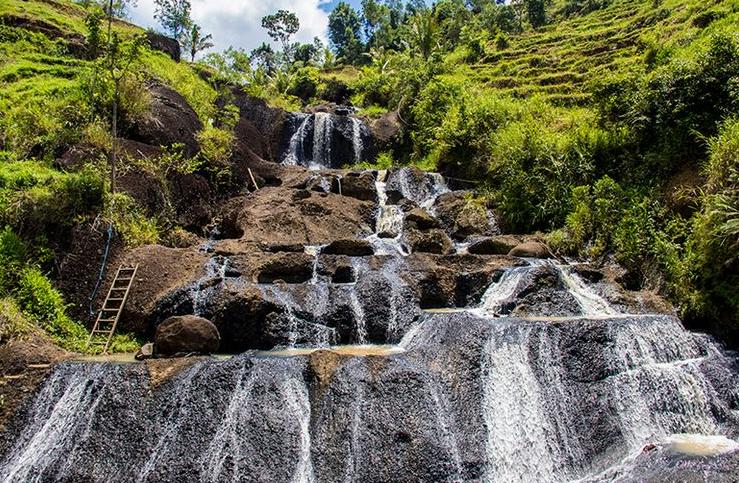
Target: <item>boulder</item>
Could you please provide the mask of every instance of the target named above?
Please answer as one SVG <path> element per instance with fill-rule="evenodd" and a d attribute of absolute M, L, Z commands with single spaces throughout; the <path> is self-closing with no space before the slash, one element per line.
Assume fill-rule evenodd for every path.
<path fill-rule="evenodd" d="M 396 110 L 385 114 L 378 119 L 370 122 L 370 128 L 377 144 L 381 151 L 392 146 L 394 142 L 398 140 L 402 132 L 402 124 L 399 113 Z"/>
<path fill-rule="evenodd" d="M 488 237 L 480 239 L 474 242 L 469 246 L 468 251 L 470 254 L 481 255 L 507 255 L 520 244 L 520 240 L 515 237 L 507 235 L 500 235 L 502 236 Z"/>
<path fill-rule="evenodd" d="M 434 205 L 436 215 L 451 237 L 456 240 L 463 241 L 470 237 L 477 236 L 491 236 L 499 234 L 499 230 L 495 216 L 485 205 L 468 200 L 466 192 L 452 192 L 442 194 L 438 197 Z"/>
<path fill-rule="evenodd" d="M 179 354 L 188 354 L 192 353 L 203 354 L 215 353 L 220 348 L 220 335 L 215 325 L 208 320 L 197 316 L 188 315 L 169 318 L 159 325 L 156 332 L 154 345 L 156 354 L 163 356 L 173 356 Z"/>
<path fill-rule="evenodd" d="M 530 258 L 547 259 L 553 257 L 551 252 L 545 244 L 535 241 L 529 241 L 518 245 L 509 252 L 508 255 L 523 258 Z"/>
<path fill-rule="evenodd" d="M 138 361 L 143 361 L 148 359 L 152 359 L 154 356 L 154 343 L 148 343 L 143 346 L 140 349 L 136 354 L 134 358 Z"/>
<path fill-rule="evenodd" d="M 378 202 L 378 196 L 377 189 L 375 184 L 376 180 L 375 174 L 368 171 L 362 172 L 351 172 L 342 178 L 335 181 L 336 187 L 336 192 L 339 192 L 339 183 L 340 185 L 340 194 L 350 197 L 365 201 Z"/>
<path fill-rule="evenodd" d="M 414 253 L 428 253 L 442 255 L 447 255 L 453 251 L 453 243 L 447 234 L 442 229 L 434 229 L 423 231 L 411 228 L 404 231 L 404 238 L 406 243 Z"/>
<path fill-rule="evenodd" d="M 437 220 L 430 215 L 427 211 L 421 208 L 415 208 L 406 214 L 405 219 L 406 223 L 410 226 L 414 226 L 420 230 L 427 230 L 437 228 L 439 228 L 439 224 Z"/>
<path fill-rule="evenodd" d="M 170 146 L 176 144 L 183 144 L 186 156 L 194 156 L 199 150 L 199 145 L 196 138 L 197 133 L 202 129 L 202 125 L 196 113 L 182 95 L 170 88 L 159 83 L 152 83 L 148 88 L 151 98 L 150 112 L 141 119 L 137 120 L 129 128 L 129 137 L 136 141 L 155 146 Z"/>
<path fill-rule="evenodd" d="M 332 255 L 344 255 L 356 257 L 366 256 L 370 256 L 374 254 L 374 250 L 369 242 L 365 240 L 355 239 L 341 239 L 331 243 L 322 250 L 321 254 Z"/>
<path fill-rule="evenodd" d="M 177 62 L 179 62 L 181 58 L 181 50 L 179 42 L 176 40 L 160 34 L 152 30 L 147 30 L 146 35 L 147 41 L 151 49 L 163 52 Z"/>

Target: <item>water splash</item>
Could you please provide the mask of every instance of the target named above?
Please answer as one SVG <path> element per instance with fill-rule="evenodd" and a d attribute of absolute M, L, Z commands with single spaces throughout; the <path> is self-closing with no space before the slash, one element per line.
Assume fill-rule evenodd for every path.
<path fill-rule="evenodd" d="M 588 316 L 610 316 L 620 314 L 617 310 L 613 309 L 607 301 L 596 293 L 574 272 L 570 266 L 552 265 L 559 271 L 560 277 L 567 287 L 570 293 L 574 296 L 582 310 L 583 315 Z"/>
<path fill-rule="evenodd" d="M 321 169 L 330 166 L 331 162 L 331 146 L 333 126 L 333 119 L 332 115 L 325 113 L 315 113 L 314 118 L 313 149 L 312 161 L 309 165 L 310 169 Z"/>
<path fill-rule="evenodd" d="M 304 147 L 305 139 L 309 131 L 310 124 L 313 120 L 312 116 L 305 114 L 298 114 L 302 120 L 296 132 L 291 137 L 289 144 L 287 155 L 283 161 L 283 164 L 288 165 L 300 165 L 305 158 L 305 149 Z"/>
<path fill-rule="evenodd" d="M 358 119 L 353 117 L 351 118 L 352 126 L 352 136 L 354 151 L 354 162 L 358 163 L 362 162 L 362 158 L 364 149 L 364 145 L 362 139 L 362 122 Z"/>

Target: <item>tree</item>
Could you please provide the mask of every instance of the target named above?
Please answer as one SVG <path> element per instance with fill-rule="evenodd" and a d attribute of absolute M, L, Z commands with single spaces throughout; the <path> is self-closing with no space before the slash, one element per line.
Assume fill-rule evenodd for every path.
<path fill-rule="evenodd" d="M 534 28 L 542 27 L 547 21 L 546 9 L 548 2 L 547 0 L 525 0 L 526 9 L 529 22 Z"/>
<path fill-rule="evenodd" d="M 256 65 L 257 69 L 260 69 L 264 71 L 269 75 L 273 74 L 277 68 L 277 55 L 271 45 L 267 43 L 262 43 L 261 45 L 252 51 L 250 55 L 252 62 Z"/>
<path fill-rule="evenodd" d="M 187 52 L 190 54 L 191 62 L 194 62 L 195 57 L 198 53 L 211 48 L 215 45 L 212 42 L 212 35 L 203 35 L 201 27 L 193 22 L 192 24 L 187 30 L 184 35 L 183 44 Z"/>
<path fill-rule="evenodd" d="M 419 53 L 424 60 L 428 60 L 431 55 L 439 46 L 439 28 L 434 13 L 428 9 L 417 12 L 409 21 L 409 30 L 407 36 L 409 48 Z"/>
<path fill-rule="evenodd" d="M 184 33 L 192 22 L 191 17 L 191 4 L 190 0 L 154 0 L 155 6 L 155 17 L 163 28 L 177 41 L 181 41 Z"/>
<path fill-rule="evenodd" d="M 110 14 L 114 17 L 123 18 L 127 18 L 130 7 L 135 7 L 137 4 L 137 0 L 113 0 L 112 2 L 109 0 L 83 0 L 79 2 L 84 8 L 98 7 L 103 10 L 103 11 L 106 16 Z"/>
<path fill-rule="evenodd" d="M 275 14 L 265 16 L 262 20 L 262 27 L 266 29 L 270 37 L 276 42 L 281 42 L 283 47 L 283 51 L 288 51 L 290 37 L 299 31 L 300 25 L 298 17 L 293 13 L 286 10 L 280 10 Z"/>
<path fill-rule="evenodd" d="M 334 49 L 339 57 L 344 59 L 347 62 L 356 62 L 360 57 L 364 47 L 361 41 L 361 20 L 359 15 L 351 6 L 344 2 L 340 2 L 329 16 L 329 38 Z"/>

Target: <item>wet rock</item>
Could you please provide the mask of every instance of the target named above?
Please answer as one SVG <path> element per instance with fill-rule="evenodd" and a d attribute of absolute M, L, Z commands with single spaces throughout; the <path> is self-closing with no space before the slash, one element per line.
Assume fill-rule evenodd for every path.
<path fill-rule="evenodd" d="M 644 285 L 644 278 L 642 274 L 634 270 L 625 271 L 625 272 L 616 278 L 616 282 L 620 284 L 624 289 L 631 291 L 638 291 L 642 289 Z"/>
<path fill-rule="evenodd" d="M 143 345 L 136 354 L 134 358 L 138 361 L 141 361 L 154 358 L 154 343 L 148 343 Z"/>
<path fill-rule="evenodd" d="M 436 228 L 439 228 L 439 224 L 437 220 L 430 215 L 427 211 L 421 208 L 415 208 L 406 214 L 405 220 L 410 226 L 415 227 L 420 230 L 428 230 Z"/>
<path fill-rule="evenodd" d="M 288 245 L 296 244 L 307 245 L 323 245 L 335 240 L 356 238 L 361 233 L 370 234 L 373 230 L 377 207 L 372 203 L 331 193 L 295 202 L 284 188 L 269 187 L 251 194 L 239 208 L 238 223 L 244 232 L 243 242 Z"/>
<path fill-rule="evenodd" d="M 259 267 L 257 278 L 259 283 L 272 283 L 278 280 L 294 284 L 299 283 L 303 283 L 311 279 L 313 270 L 313 257 L 306 254 L 286 253 L 280 253 L 266 261 Z"/>
<path fill-rule="evenodd" d="M 452 192 L 441 194 L 437 199 L 434 206 L 436 215 L 451 237 L 459 241 L 463 241 L 472 236 L 491 236 L 499 233 L 495 217 L 486 206 L 470 199 L 467 192 Z"/>
<path fill-rule="evenodd" d="M 179 354 L 208 354 L 216 352 L 220 345 L 220 335 L 215 325 L 209 320 L 194 316 L 181 316 L 167 319 L 159 325 L 156 332 L 154 345 L 156 354 L 162 356 L 173 356 Z"/>
<path fill-rule="evenodd" d="M 385 114 L 370 123 L 370 128 L 377 144 L 380 152 L 392 147 L 394 142 L 398 140 L 402 133 L 402 125 L 399 114 L 396 110 Z"/>
<path fill-rule="evenodd" d="M 468 253 L 479 255 L 507 255 L 520 244 L 520 240 L 516 237 L 507 235 L 503 235 L 499 236 L 482 238 L 476 241 L 471 244 L 468 249 Z"/>
<path fill-rule="evenodd" d="M 582 278 L 587 281 L 591 283 L 598 283 L 602 281 L 604 277 L 603 272 L 589 267 L 583 266 L 575 266 L 574 271 Z"/>
<path fill-rule="evenodd" d="M 453 250 L 453 246 L 452 242 L 446 233 L 440 229 L 434 229 L 425 231 L 421 231 L 416 229 L 409 229 L 404 231 L 404 240 L 414 253 L 427 253 L 443 255 L 450 254 Z"/>
<path fill-rule="evenodd" d="M 354 270 L 351 265 L 339 265 L 336 269 L 331 278 L 332 283 L 339 284 L 343 284 L 352 283 L 356 281 Z"/>
<path fill-rule="evenodd" d="M 530 258 L 545 259 L 552 258 L 551 252 L 547 246 L 540 242 L 534 241 L 528 241 L 517 246 L 510 251 L 508 255 L 524 258 Z"/>
<path fill-rule="evenodd" d="M 152 30 L 147 30 L 146 37 L 149 45 L 153 50 L 157 50 L 165 53 L 178 63 L 181 58 L 181 49 L 178 41 L 160 34 Z"/>
<path fill-rule="evenodd" d="M 304 253 L 305 249 L 304 244 L 262 244 L 260 247 L 262 250 L 274 253 L 286 252 L 293 253 Z"/>
<path fill-rule="evenodd" d="M 556 270 L 550 267 L 539 267 L 528 272 L 520 284 L 514 299 L 507 304 L 508 313 L 514 316 L 525 317 L 531 316 L 554 317 L 574 316 L 582 314 L 581 309 L 576 299 L 567 289 Z"/>
<path fill-rule="evenodd" d="M 199 145 L 196 139 L 196 135 L 202 128 L 202 124 L 194 110 L 179 93 L 159 83 L 153 83 L 148 89 L 151 95 L 150 112 L 142 119 L 135 122 L 129 129 L 129 137 L 134 140 L 156 146 L 171 146 L 175 144 L 184 144 L 186 156 L 194 156 L 199 150 Z"/>
<path fill-rule="evenodd" d="M 334 241 L 324 248 L 321 253 L 328 255 L 345 255 L 355 257 L 370 256 L 374 254 L 371 244 L 367 240 L 353 239 L 343 239 Z"/>
<path fill-rule="evenodd" d="M 339 192 L 339 182 L 341 189 L 341 194 L 350 197 L 365 201 L 377 202 L 378 198 L 377 189 L 375 185 L 376 178 L 373 172 L 363 171 L 365 172 L 351 172 L 334 182 L 335 186 L 335 192 Z"/>

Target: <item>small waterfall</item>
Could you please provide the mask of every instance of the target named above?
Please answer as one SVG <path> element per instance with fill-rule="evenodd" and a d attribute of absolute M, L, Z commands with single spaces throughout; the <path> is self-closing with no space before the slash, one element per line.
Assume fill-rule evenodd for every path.
<path fill-rule="evenodd" d="M 367 345 L 367 336 L 366 319 L 364 311 L 357 295 L 356 290 L 351 290 L 350 298 L 352 310 L 354 316 L 356 336 L 356 343 L 359 345 Z"/>
<path fill-rule="evenodd" d="M 477 309 L 472 310 L 479 315 L 497 315 L 502 307 L 503 302 L 507 301 L 513 297 L 523 277 L 532 267 L 528 266 L 526 267 L 515 267 L 506 270 L 498 281 L 492 284 L 483 295 L 481 303 Z"/>
<path fill-rule="evenodd" d="M 358 163 L 362 162 L 362 158 L 364 147 L 361 134 L 362 122 L 358 119 L 353 117 L 351 118 L 352 126 L 352 134 L 354 150 L 354 162 Z"/>
<path fill-rule="evenodd" d="M 387 177 L 387 171 L 380 171 L 375 182 L 378 198 L 378 210 L 375 225 L 375 233 L 368 238 L 373 247 L 376 255 L 399 255 L 407 256 L 410 252 L 402 245 L 401 241 L 403 232 L 404 214 L 402 210 L 398 205 L 388 205 L 387 185 L 386 181 Z"/>
<path fill-rule="evenodd" d="M 206 268 L 206 274 L 197 281 L 193 289 L 193 314 L 197 316 L 203 316 L 207 307 L 207 304 L 216 291 L 219 284 L 225 279 L 225 275 L 228 268 L 229 260 L 225 257 L 217 256 L 209 259 Z"/>
<path fill-rule="evenodd" d="M 593 291 L 586 284 L 577 274 L 573 272 L 571 267 L 567 267 L 559 265 L 554 265 L 571 294 L 573 295 L 582 309 L 583 315 L 588 316 L 608 316 L 617 315 L 620 313 L 612 308 L 608 302 Z"/>
<path fill-rule="evenodd" d="M 308 127 L 313 120 L 312 116 L 304 114 L 300 114 L 302 121 L 299 127 L 291 137 L 289 144 L 287 155 L 283 161 L 283 164 L 290 165 L 300 165 L 301 161 L 305 159 L 305 150 L 304 146 L 306 137 L 308 132 Z"/>
<path fill-rule="evenodd" d="M 326 245 L 311 245 L 303 247 L 306 254 L 314 257 L 312 268 L 311 284 L 315 285 L 319 283 L 319 275 L 318 271 L 319 261 L 319 257 L 321 252 Z"/>
<path fill-rule="evenodd" d="M 325 113 L 315 113 L 314 118 L 313 151 L 312 161 L 309 165 L 310 169 L 321 169 L 331 165 L 331 147 L 333 124 L 333 119 L 332 115 Z"/>

